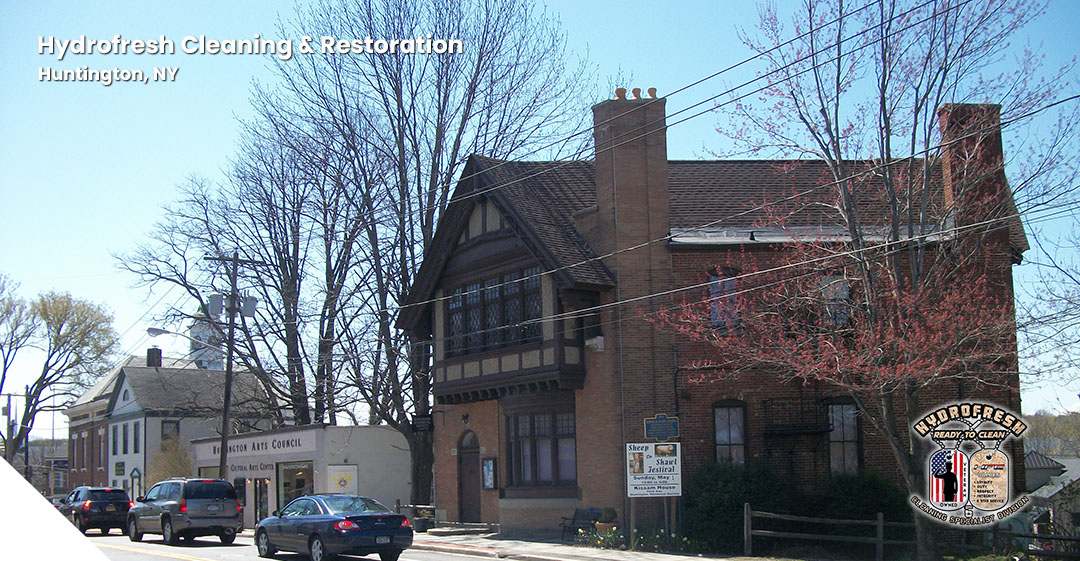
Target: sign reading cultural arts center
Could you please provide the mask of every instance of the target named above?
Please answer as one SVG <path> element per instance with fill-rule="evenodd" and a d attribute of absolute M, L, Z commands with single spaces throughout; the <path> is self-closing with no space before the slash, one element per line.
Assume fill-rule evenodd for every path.
<path fill-rule="evenodd" d="M 626 444 L 627 456 L 627 497 L 655 497 L 682 496 L 681 480 L 681 452 L 679 443 L 646 443 L 634 444 Z"/>
<path fill-rule="evenodd" d="M 937 448 L 928 455 L 925 470 L 927 484 L 924 496 L 912 495 L 911 502 L 922 513 L 946 523 L 958 526 L 977 526 L 993 524 L 1024 508 L 1030 502 L 1027 496 L 1013 497 L 1011 493 L 1012 459 L 1002 446 L 1007 442 L 1022 435 L 1028 426 L 1019 416 L 992 403 L 974 402 L 957 402 L 940 407 L 916 419 L 912 427 L 914 437 L 932 442 Z"/>

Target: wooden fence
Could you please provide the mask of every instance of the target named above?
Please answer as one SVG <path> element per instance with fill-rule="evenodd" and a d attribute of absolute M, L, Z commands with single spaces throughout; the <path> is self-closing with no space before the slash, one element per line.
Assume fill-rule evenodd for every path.
<path fill-rule="evenodd" d="M 885 527 L 899 527 L 914 528 L 914 523 L 886 522 L 883 513 L 878 512 L 875 520 L 851 520 L 820 518 L 789 515 L 752 510 L 749 503 L 744 503 L 744 554 L 748 556 L 752 555 L 752 537 L 757 536 L 764 537 L 874 544 L 876 548 L 875 561 L 883 561 L 884 545 L 915 545 L 913 540 L 886 540 L 884 534 Z M 876 530 L 875 536 L 856 536 L 774 531 L 770 530 L 753 529 L 752 518 L 768 519 L 840 526 L 873 526 Z"/>
<path fill-rule="evenodd" d="M 1057 543 L 1056 548 L 1063 549 L 1070 546 L 1067 544 L 1080 542 L 1080 537 L 1074 536 L 1045 534 L 1020 533 L 1004 531 L 994 531 L 995 538 L 993 543 L 997 543 L 997 536 L 1028 538 L 1051 544 Z M 1080 553 L 1065 551 L 1061 551 L 1054 549 L 1044 549 L 1033 546 L 1025 552 L 1028 558 L 1080 560 Z"/>

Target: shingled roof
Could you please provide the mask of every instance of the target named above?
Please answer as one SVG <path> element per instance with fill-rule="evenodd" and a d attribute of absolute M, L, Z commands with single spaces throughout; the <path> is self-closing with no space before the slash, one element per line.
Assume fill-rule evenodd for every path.
<path fill-rule="evenodd" d="M 121 370 L 126 367 L 141 366 L 145 367 L 147 362 L 146 355 L 131 355 L 99 380 L 68 407 L 70 409 L 102 399 L 109 399 L 112 393 Z M 195 368 L 194 361 L 187 359 L 162 357 L 163 363 L 175 368 Z"/>
<path fill-rule="evenodd" d="M 575 226 L 574 213 L 596 206 L 595 170 L 593 161 L 506 161 L 474 155 L 470 158 L 425 257 L 398 320 L 398 327 L 414 326 L 425 301 L 431 298 L 439 275 L 459 231 L 479 193 L 489 198 L 513 223 L 514 228 L 530 239 L 529 247 L 549 269 L 555 269 L 563 285 L 599 288 L 614 286 L 615 279 Z M 737 160 L 691 161 L 672 160 L 668 162 L 669 220 L 670 231 L 739 229 L 772 223 L 777 215 L 784 217 L 786 228 L 837 227 L 837 190 L 830 188 L 832 175 L 825 162 L 809 160 Z M 886 215 L 879 163 L 867 160 L 845 162 L 847 175 L 859 177 L 853 182 L 865 225 L 883 222 Z M 1018 254 L 1028 249 L 1026 236 L 1011 196 L 1006 201 L 1011 243 Z M 931 180 L 936 189 L 931 195 L 931 213 L 939 212 L 942 182 L 940 165 L 931 168 Z M 915 160 L 912 169 L 921 174 L 922 160 Z M 895 174 L 905 173 L 906 165 L 892 168 Z M 758 208 L 768 202 L 768 213 Z"/>
<path fill-rule="evenodd" d="M 126 380 L 132 391 L 132 397 L 145 413 L 169 416 L 212 417 L 221 415 L 224 392 L 225 371 L 191 368 L 125 367 L 120 370 L 109 406 L 111 411 L 117 398 L 117 392 Z M 232 415 L 236 417 L 265 417 L 272 411 L 271 403 L 255 376 L 245 371 L 234 372 L 231 405 Z"/>

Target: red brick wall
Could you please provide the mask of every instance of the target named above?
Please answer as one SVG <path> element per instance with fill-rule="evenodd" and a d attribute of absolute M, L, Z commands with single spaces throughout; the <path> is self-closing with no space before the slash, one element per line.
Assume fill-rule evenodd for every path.
<path fill-rule="evenodd" d="M 473 431 L 479 440 L 481 458 L 496 457 L 499 471 L 497 483 L 502 486 L 505 477 L 504 468 L 506 464 L 501 447 L 501 425 L 498 403 L 493 400 L 473 403 L 454 405 L 439 405 L 434 408 L 434 440 L 436 507 L 441 510 L 446 510 L 448 520 L 459 521 L 458 472 L 458 460 L 456 450 L 466 431 Z M 498 523 L 498 490 L 485 490 L 481 489 L 481 522 Z M 465 414 L 469 415 L 467 424 L 461 419 Z"/>

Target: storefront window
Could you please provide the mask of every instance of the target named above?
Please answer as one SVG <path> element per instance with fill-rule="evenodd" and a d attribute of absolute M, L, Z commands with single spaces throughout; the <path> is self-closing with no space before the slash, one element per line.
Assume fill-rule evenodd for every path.
<path fill-rule="evenodd" d="M 278 505 L 284 505 L 298 497 L 314 493 L 313 484 L 313 461 L 301 461 L 298 462 L 277 463 L 278 499 Z"/>

